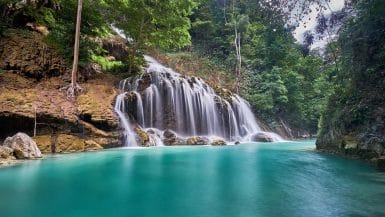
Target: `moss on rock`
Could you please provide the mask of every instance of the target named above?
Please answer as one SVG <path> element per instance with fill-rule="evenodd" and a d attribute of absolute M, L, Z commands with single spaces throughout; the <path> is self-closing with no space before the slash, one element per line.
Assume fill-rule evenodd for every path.
<path fill-rule="evenodd" d="M 213 146 L 223 146 L 227 145 L 226 141 L 222 139 L 214 139 L 210 144 Z"/>

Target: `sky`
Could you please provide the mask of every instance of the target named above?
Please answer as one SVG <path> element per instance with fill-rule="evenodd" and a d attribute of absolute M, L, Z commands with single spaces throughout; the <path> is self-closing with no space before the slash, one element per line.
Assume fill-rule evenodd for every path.
<path fill-rule="evenodd" d="M 294 32 L 294 36 L 298 42 L 303 42 L 303 35 L 306 31 L 310 30 L 311 31 L 315 31 L 315 28 L 317 24 L 316 16 L 317 18 L 317 12 L 315 9 L 316 5 L 313 5 L 311 9 L 312 9 L 312 12 L 308 15 L 306 16 L 304 20 L 307 20 L 306 27 L 304 23 L 301 23 L 299 27 L 296 28 Z M 344 6 L 344 0 L 331 0 L 329 4 L 332 11 L 328 10 L 324 12 L 325 17 L 329 15 L 333 12 L 341 10 Z M 311 49 L 318 48 L 323 48 L 327 43 L 327 39 L 320 40 L 316 38 L 312 46 L 311 45 Z"/>

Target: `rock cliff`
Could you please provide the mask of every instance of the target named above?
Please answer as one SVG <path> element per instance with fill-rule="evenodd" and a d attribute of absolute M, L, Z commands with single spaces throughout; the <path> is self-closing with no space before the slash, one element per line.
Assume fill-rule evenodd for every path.
<path fill-rule="evenodd" d="M 36 117 L 36 135 L 34 139 L 42 152 L 71 152 L 91 150 L 119 146 L 118 120 L 113 109 L 114 99 L 117 92 L 115 88 L 117 79 L 111 75 L 99 73 L 95 73 L 90 76 L 89 72 L 80 75 L 82 82 L 83 93 L 74 101 L 66 97 L 65 88 L 70 82 L 68 63 L 56 53 L 54 49 L 43 42 L 43 35 L 35 32 L 28 32 L 24 34 L 16 30 L 9 30 L 0 43 L 0 55 L 1 59 L 0 68 L 0 141 L 20 131 L 25 132 L 30 136 L 34 135 L 35 121 Z"/>

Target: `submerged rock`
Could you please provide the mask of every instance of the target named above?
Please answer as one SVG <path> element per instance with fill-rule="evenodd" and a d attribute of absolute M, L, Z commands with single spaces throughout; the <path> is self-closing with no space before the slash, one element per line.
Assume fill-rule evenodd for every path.
<path fill-rule="evenodd" d="M 14 156 L 18 159 L 30 159 L 41 158 L 42 156 L 41 152 L 37 146 L 34 140 L 26 134 L 24 133 L 17 133 L 17 134 L 11 137 L 7 137 L 5 141 L 4 142 L 3 146 L 7 147 L 13 150 Z"/>
<path fill-rule="evenodd" d="M 385 170 L 385 156 L 381 156 L 381 157 L 375 159 L 374 162 L 375 166 L 381 169 Z"/>
<path fill-rule="evenodd" d="M 207 137 L 195 136 L 193 137 L 191 137 L 187 139 L 187 145 L 208 145 L 209 143 L 209 139 Z"/>
<path fill-rule="evenodd" d="M 258 133 L 257 133 L 253 135 L 252 134 L 251 140 L 255 142 L 273 142 L 273 138 L 269 135 L 265 133 L 261 132 L 260 132 Z"/>
<path fill-rule="evenodd" d="M 227 145 L 226 141 L 222 139 L 214 139 L 211 143 L 212 146 L 223 146 Z"/>

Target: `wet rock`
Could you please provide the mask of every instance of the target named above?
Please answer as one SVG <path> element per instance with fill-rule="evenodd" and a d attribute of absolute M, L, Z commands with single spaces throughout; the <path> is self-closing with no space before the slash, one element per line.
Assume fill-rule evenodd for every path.
<path fill-rule="evenodd" d="M 174 145 L 186 145 L 187 144 L 187 140 L 183 138 L 177 137 L 175 141 Z"/>
<path fill-rule="evenodd" d="M 42 156 L 41 152 L 37 146 L 34 140 L 26 134 L 24 133 L 17 133 L 17 134 L 11 137 L 6 138 L 3 145 L 4 146 L 12 149 L 14 153 L 14 156 L 18 159 L 30 159 L 41 158 Z"/>
<path fill-rule="evenodd" d="M 226 141 L 222 139 L 214 139 L 211 143 L 212 146 L 223 146 L 227 145 Z"/>
<path fill-rule="evenodd" d="M 164 140 L 163 138 L 163 143 L 166 145 L 170 146 L 175 145 L 177 145 L 179 144 L 177 143 L 181 141 L 178 141 L 177 135 L 175 132 L 169 129 L 168 129 L 164 131 L 163 136 Z M 184 144 L 182 143 L 180 144 L 179 145 Z"/>
<path fill-rule="evenodd" d="M 163 136 L 165 138 L 176 138 L 177 136 L 175 132 L 169 129 L 168 129 L 164 131 Z"/>
<path fill-rule="evenodd" d="M 252 134 L 251 140 L 255 142 L 273 142 L 273 138 L 272 138 L 267 134 L 262 132 L 258 132 L 260 133 L 257 133 L 253 135 Z"/>
<path fill-rule="evenodd" d="M 163 141 L 164 145 L 169 146 L 181 145 L 185 145 L 187 144 L 185 139 L 180 137 L 173 131 L 169 129 L 168 129 L 163 132 Z"/>
<path fill-rule="evenodd" d="M 240 141 L 234 141 L 236 142 L 233 144 L 238 145 L 240 144 Z"/>
<path fill-rule="evenodd" d="M 142 129 L 138 127 L 137 126 L 134 130 L 135 132 L 138 136 L 139 141 L 139 145 L 145 147 L 149 147 L 150 145 L 150 138 L 148 133 Z"/>
<path fill-rule="evenodd" d="M 207 137 L 195 136 L 193 137 L 191 137 L 187 139 L 187 145 L 205 145 L 209 144 L 209 139 Z"/>
<path fill-rule="evenodd" d="M 143 91 L 150 86 L 152 81 L 151 76 L 149 73 L 145 73 L 145 75 L 144 73 L 139 81 L 139 84 L 138 89 L 141 93 Z"/>
<path fill-rule="evenodd" d="M 154 130 L 152 129 L 148 129 L 147 132 L 149 134 L 156 134 Z"/>
<path fill-rule="evenodd" d="M 186 145 L 187 143 L 186 139 L 179 137 L 175 137 L 177 138 L 164 139 L 163 141 L 164 145 L 169 146 L 175 146 L 182 145 Z"/>

